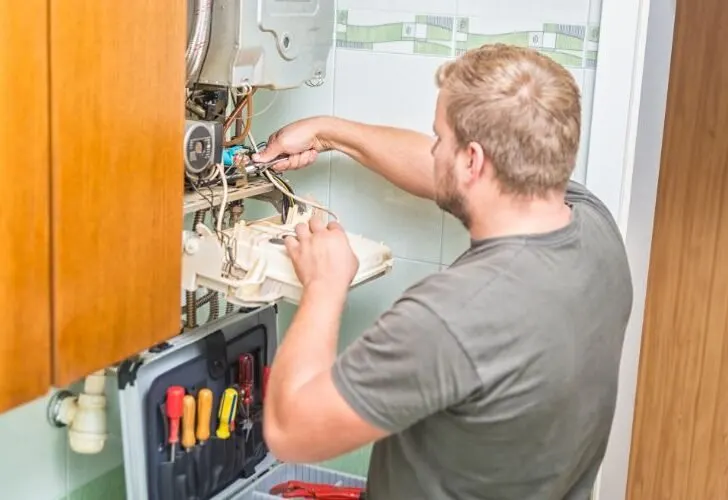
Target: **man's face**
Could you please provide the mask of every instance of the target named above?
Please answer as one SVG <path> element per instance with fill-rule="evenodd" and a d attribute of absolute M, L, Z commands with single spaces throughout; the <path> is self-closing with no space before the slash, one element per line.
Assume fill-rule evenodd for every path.
<path fill-rule="evenodd" d="M 434 130 L 436 137 L 436 142 L 431 152 L 434 159 L 435 191 L 435 200 L 438 206 L 458 219 L 469 229 L 471 221 L 459 175 L 459 169 L 467 160 L 463 151 L 459 148 L 452 128 L 449 124 L 446 115 L 446 99 L 441 92 L 438 97 L 434 125 Z"/>

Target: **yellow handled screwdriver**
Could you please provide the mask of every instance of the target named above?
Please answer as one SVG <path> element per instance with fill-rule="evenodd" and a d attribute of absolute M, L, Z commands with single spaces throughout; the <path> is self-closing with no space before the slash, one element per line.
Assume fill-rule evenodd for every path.
<path fill-rule="evenodd" d="M 197 401 L 197 422 L 196 437 L 200 444 L 204 444 L 210 437 L 210 423 L 213 397 L 212 390 L 204 388 L 198 392 Z"/>
<path fill-rule="evenodd" d="M 223 394 L 220 403 L 218 415 L 219 424 L 216 433 L 217 437 L 221 439 L 228 439 L 231 434 L 231 426 L 234 421 L 238 404 L 238 391 L 234 388 L 226 388 Z"/>
<path fill-rule="evenodd" d="M 186 395 L 183 399 L 182 431 L 181 446 L 188 451 L 195 446 L 196 441 L 195 434 L 195 420 L 196 404 L 194 396 L 190 395 Z"/>

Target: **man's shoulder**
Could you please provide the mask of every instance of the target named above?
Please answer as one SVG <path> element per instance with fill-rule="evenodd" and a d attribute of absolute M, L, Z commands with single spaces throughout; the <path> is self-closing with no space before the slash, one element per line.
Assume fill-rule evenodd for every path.
<path fill-rule="evenodd" d="M 568 185 L 565 198 L 568 203 L 581 205 L 587 207 L 600 216 L 601 220 L 618 230 L 617 224 L 611 212 L 601 199 L 583 185 L 575 181 L 570 181 Z"/>

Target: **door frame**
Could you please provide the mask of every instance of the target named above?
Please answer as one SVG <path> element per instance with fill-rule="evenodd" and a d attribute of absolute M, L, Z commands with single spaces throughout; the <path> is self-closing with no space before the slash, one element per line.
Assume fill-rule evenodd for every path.
<path fill-rule="evenodd" d="M 630 262 L 634 287 L 634 305 L 624 342 L 616 409 L 608 448 L 593 494 L 593 500 L 623 500 L 626 496 L 627 481 L 647 280 L 667 96 L 676 4 L 676 0 L 603 0 L 599 46 L 586 185 L 605 202 L 616 218 L 625 241 Z"/>

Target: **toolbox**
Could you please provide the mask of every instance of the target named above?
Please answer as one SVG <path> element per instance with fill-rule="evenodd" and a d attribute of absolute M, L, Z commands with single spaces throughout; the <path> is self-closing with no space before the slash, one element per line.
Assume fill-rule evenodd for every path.
<path fill-rule="evenodd" d="M 270 493 L 275 485 L 293 480 L 364 489 L 366 479 L 311 465 L 280 464 L 269 452 L 263 439 L 262 416 L 267 376 L 277 345 L 277 307 L 273 305 L 254 310 L 241 310 L 173 338 L 121 363 L 115 370 L 118 386 L 127 498 L 131 500 L 257 500 L 283 498 Z M 175 443 L 174 460 L 168 438 L 175 426 L 168 415 L 182 415 L 179 425 L 179 442 Z M 208 406 L 212 407 L 208 423 L 204 415 Z M 189 422 L 194 422 L 194 434 L 190 434 Z M 181 395 L 188 396 L 180 404 Z"/>

